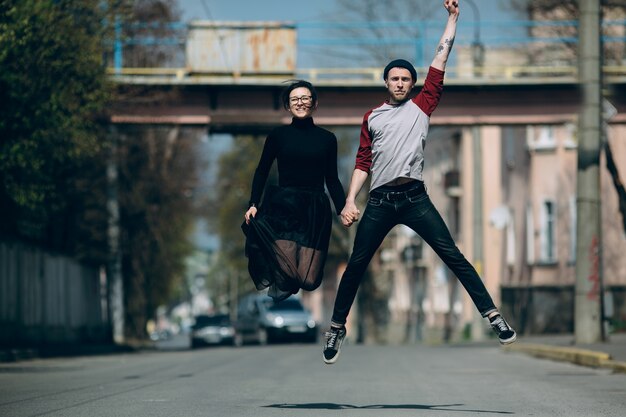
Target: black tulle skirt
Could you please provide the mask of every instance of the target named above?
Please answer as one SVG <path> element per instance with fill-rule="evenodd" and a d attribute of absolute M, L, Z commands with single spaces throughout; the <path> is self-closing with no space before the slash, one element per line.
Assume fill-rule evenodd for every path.
<path fill-rule="evenodd" d="M 332 221 L 332 215 L 329 200 L 323 190 L 295 187 L 281 187 L 271 186 L 266 190 L 263 203 L 259 208 L 256 216 L 252 218 L 249 225 L 243 224 L 242 228 L 246 236 L 245 252 L 248 259 L 248 270 L 257 290 L 269 289 L 268 294 L 276 301 L 282 300 L 302 289 L 311 291 L 319 287 L 322 281 L 324 265 L 327 257 Z"/>

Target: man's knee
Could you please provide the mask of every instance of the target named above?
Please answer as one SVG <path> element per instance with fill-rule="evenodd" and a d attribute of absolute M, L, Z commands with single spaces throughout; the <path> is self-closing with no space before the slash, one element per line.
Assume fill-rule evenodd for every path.
<path fill-rule="evenodd" d="M 358 260 L 353 261 L 352 258 L 345 269 L 342 279 L 355 280 L 360 280 L 360 278 L 364 273 L 370 261 L 366 259 Z"/>

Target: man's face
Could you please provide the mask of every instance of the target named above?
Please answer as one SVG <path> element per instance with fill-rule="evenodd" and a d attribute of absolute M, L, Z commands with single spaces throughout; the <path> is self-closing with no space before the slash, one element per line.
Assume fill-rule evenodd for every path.
<path fill-rule="evenodd" d="M 414 85 L 411 74 L 406 68 L 395 67 L 388 72 L 388 76 L 385 83 L 390 95 L 390 104 L 396 104 L 408 100 L 408 95 Z"/>

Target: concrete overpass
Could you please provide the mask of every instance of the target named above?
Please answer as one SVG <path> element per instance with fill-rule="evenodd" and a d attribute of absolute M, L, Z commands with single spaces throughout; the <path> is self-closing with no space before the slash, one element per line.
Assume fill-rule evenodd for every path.
<path fill-rule="evenodd" d="M 117 80 L 126 97 L 132 97 L 131 91 L 139 87 L 143 93 L 140 99 L 130 99 L 115 104 L 111 111 L 111 121 L 116 124 L 146 124 L 205 125 L 212 132 L 249 133 L 260 133 L 290 120 L 289 114 L 281 107 L 280 94 L 283 83 L 275 78 L 229 79 L 210 77 L 191 80 L 128 76 Z M 442 100 L 431 120 L 432 125 L 531 124 L 556 124 L 575 121 L 579 112 L 580 94 L 577 82 L 572 77 L 503 81 L 447 79 Z M 326 126 L 341 126 L 360 125 L 364 112 L 387 98 L 382 80 L 363 82 L 317 82 L 320 106 L 315 117 L 318 124 Z M 607 96 L 620 112 L 611 122 L 626 123 L 626 82 L 623 78 L 607 81 Z"/>
<path fill-rule="evenodd" d="M 279 95 L 285 81 L 296 78 L 310 80 L 318 88 L 320 104 L 316 117 L 317 124 L 328 126 L 360 125 L 364 112 L 386 99 L 382 78 L 382 68 L 314 67 L 302 68 L 296 56 L 312 43 L 324 49 L 316 51 L 314 64 L 332 64 L 332 48 L 357 52 L 368 46 L 390 50 L 398 43 L 407 47 L 400 52 L 407 55 L 415 48 L 419 52 L 412 58 L 418 67 L 418 86 L 427 72 L 424 62 L 428 45 L 438 41 L 441 28 L 437 21 L 429 31 L 427 22 L 421 22 L 424 38 L 380 39 L 358 38 L 326 39 L 326 33 L 335 30 L 336 23 L 323 23 L 316 38 L 306 38 L 307 25 L 281 22 L 210 22 L 198 21 L 173 27 L 182 31 L 180 38 L 171 40 L 179 47 L 171 53 L 184 59 L 177 68 L 132 68 L 134 62 L 146 62 L 152 43 L 146 44 L 143 58 L 132 61 L 132 55 L 124 54 L 122 37 L 116 40 L 115 60 L 110 70 L 112 79 L 119 85 L 125 99 L 115 104 L 111 110 L 111 122 L 118 124 L 153 124 L 202 125 L 215 132 L 262 132 L 291 119 L 281 107 Z M 443 99 L 431 122 L 436 125 L 517 124 L 552 124 L 573 121 L 577 118 L 580 101 L 576 67 L 569 56 L 569 65 L 559 65 L 554 62 L 573 40 L 552 33 L 552 26 L 557 23 L 575 26 L 576 22 L 517 22 L 525 31 L 531 26 L 533 35 L 525 37 L 521 43 L 507 31 L 500 30 L 477 51 L 477 40 L 468 36 L 472 26 L 459 26 L 458 41 L 447 69 Z M 625 37 L 621 36 L 604 39 L 618 52 L 613 61 L 623 65 L 604 65 L 607 94 L 620 113 L 612 122 L 626 122 L 626 66 L 620 46 Z M 549 61 L 530 64 L 541 48 L 550 50 Z M 622 21 L 605 23 L 607 31 L 621 28 Z M 136 34 L 133 45 L 143 39 Z"/>

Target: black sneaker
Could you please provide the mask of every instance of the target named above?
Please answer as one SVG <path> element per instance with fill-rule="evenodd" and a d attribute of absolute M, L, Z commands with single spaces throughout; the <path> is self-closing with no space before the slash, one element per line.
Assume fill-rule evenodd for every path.
<path fill-rule="evenodd" d="M 336 362 L 339 356 L 341 345 L 346 335 L 346 328 L 342 326 L 341 328 L 335 328 L 331 327 L 329 331 L 325 333 L 326 338 L 326 342 L 324 348 L 323 355 L 323 359 L 326 364 L 332 364 Z"/>
<path fill-rule="evenodd" d="M 490 319 L 490 324 L 493 329 L 498 336 L 500 343 L 504 345 L 512 343 L 516 340 L 516 333 L 514 329 L 508 324 L 502 316 L 498 314 L 491 318 Z"/>

